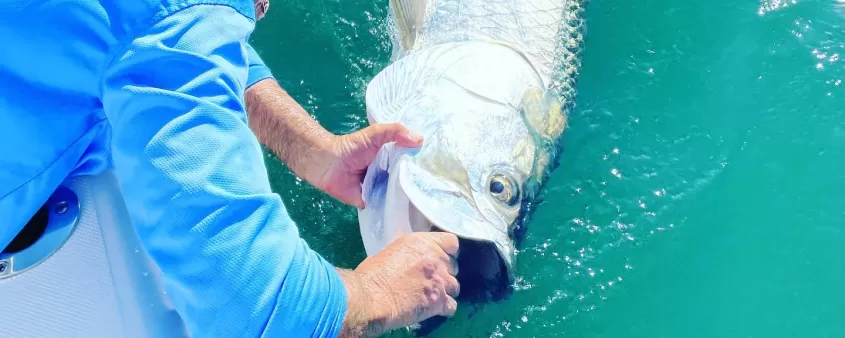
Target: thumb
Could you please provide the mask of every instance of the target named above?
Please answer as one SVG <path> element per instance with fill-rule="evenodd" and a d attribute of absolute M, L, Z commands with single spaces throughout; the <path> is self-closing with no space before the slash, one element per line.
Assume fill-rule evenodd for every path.
<path fill-rule="evenodd" d="M 353 188 L 349 193 L 348 196 L 344 196 L 341 200 L 345 204 L 353 206 L 359 209 L 365 209 L 366 205 L 361 195 L 363 193 L 359 185 L 357 188 Z"/>
<path fill-rule="evenodd" d="M 422 142 L 422 137 L 413 133 L 399 123 L 392 123 L 390 124 L 375 124 L 367 127 L 354 133 L 340 137 L 341 142 L 339 142 L 344 165 L 348 168 L 354 170 L 361 170 L 370 164 L 384 144 L 394 142 L 400 146 L 411 148 L 415 148 L 421 146 Z"/>
<path fill-rule="evenodd" d="M 402 125 L 397 123 L 392 123 L 390 124 L 377 124 L 369 127 L 364 130 L 372 144 L 376 149 L 381 148 L 385 143 L 396 142 L 398 145 L 410 148 L 420 147 L 423 141 L 423 137 L 412 132 Z"/>

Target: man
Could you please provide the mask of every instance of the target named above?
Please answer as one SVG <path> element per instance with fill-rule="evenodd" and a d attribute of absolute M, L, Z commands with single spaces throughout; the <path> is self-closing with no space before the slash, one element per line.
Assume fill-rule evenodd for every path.
<path fill-rule="evenodd" d="M 408 235 L 351 271 L 337 270 L 306 246 L 277 195 L 271 193 L 258 140 L 269 146 L 299 176 L 340 200 L 361 207 L 359 177 L 382 144 L 395 141 L 406 146 L 418 146 L 421 140 L 399 125 L 376 125 L 347 136 L 334 136 L 321 127 L 279 87 L 247 40 L 267 1 L 233 0 L 7 0 L 0 4 L 0 160 L 0 247 L 5 247 L 57 187 L 69 177 L 96 174 L 110 167 L 115 169 L 135 228 L 148 253 L 161 269 L 168 294 L 194 337 L 274 337 L 374 335 L 436 315 L 449 315 L 455 311 L 457 238 L 441 233 Z"/>

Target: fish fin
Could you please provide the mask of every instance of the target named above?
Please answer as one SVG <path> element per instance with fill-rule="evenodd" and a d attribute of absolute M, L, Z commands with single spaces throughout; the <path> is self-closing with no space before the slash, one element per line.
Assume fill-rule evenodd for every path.
<path fill-rule="evenodd" d="M 411 50 L 415 48 L 417 40 L 417 35 L 422 28 L 425 21 L 427 8 L 430 0 L 391 0 L 390 5 L 399 30 L 399 35 L 402 45 L 405 50 Z"/>
<path fill-rule="evenodd" d="M 367 86 L 365 100 L 368 120 L 370 124 L 381 123 L 400 123 L 404 113 L 404 107 L 411 99 L 415 95 L 420 92 L 426 83 L 436 76 L 430 69 L 433 56 L 429 55 L 411 55 L 395 62 L 376 75 Z"/>
<path fill-rule="evenodd" d="M 411 90 L 403 79 L 401 68 L 405 60 L 401 60 L 396 63 L 388 67 L 381 72 L 368 84 L 365 96 L 365 102 L 368 120 L 370 124 L 385 123 L 395 123 L 400 121 L 402 117 L 402 106 L 410 95 L 407 91 Z"/>

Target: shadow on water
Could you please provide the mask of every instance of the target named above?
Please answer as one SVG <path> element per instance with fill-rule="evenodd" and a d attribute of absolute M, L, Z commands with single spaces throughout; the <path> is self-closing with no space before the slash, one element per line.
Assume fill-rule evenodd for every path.
<path fill-rule="evenodd" d="M 457 277 L 461 287 L 460 294 L 456 300 L 463 306 L 469 305 L 476 310 L 488 303 L 501 301 L 508 298 L 514 291 L 509 283 L 505 265 L 503 261 L 492 243 L 482 242 L 465 239 L 459 239 L 459 245 L 461 249 L 458 261 L 459 270 Z M 414 332 L 416 336 L 427 336 L 432 333 L 447 321 L 449 317 L 441 316 L 436 316 L 420 323 L 419 327 Z"/>

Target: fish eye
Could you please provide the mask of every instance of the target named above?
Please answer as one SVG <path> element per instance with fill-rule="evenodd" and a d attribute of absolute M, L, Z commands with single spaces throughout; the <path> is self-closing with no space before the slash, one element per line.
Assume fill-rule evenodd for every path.
<path fill-rule="evenodd" d="M 491 193 L 496 194 L 500 194 L 505 191 L 504 190 L 504 184 L 500 181 L 491 181 Z"/>
<path fill-rule="evenodd" d="M 519 192 L 517 186 L 512 178 L 501 175 L 496 175 L 492 177 L 489 186 L 490 193 L 496 200 L 509 206 L 513 206 L 519 201 Z"/>

